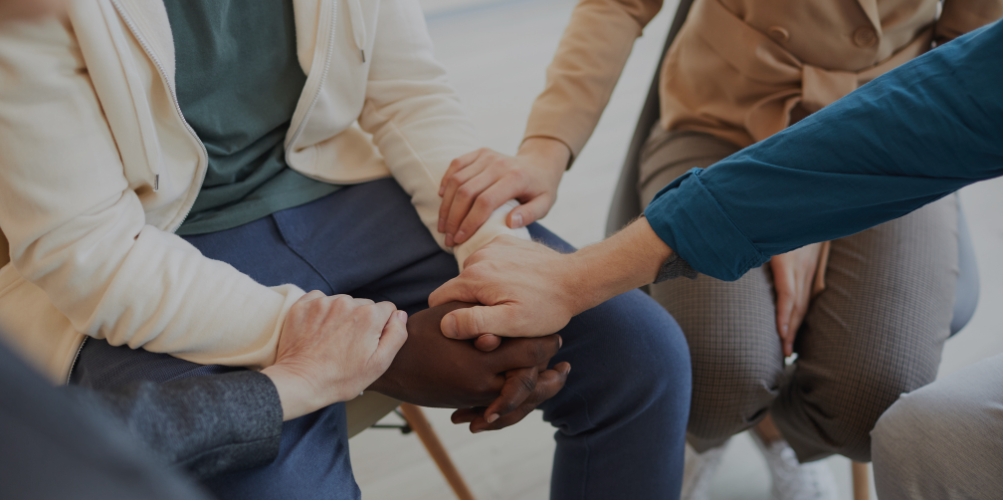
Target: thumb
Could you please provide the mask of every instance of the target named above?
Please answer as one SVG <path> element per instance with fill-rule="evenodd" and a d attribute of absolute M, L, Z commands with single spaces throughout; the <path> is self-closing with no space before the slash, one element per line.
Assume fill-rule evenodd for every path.
<path fill-rule="evenodd" d="M 512 334 L 521 330 L 517 324 L 517 320 L 512 313 L 512 307 L 505 304 L 491 306 L 476 306 L 453 311 L 444 316 L 440 324 L 443 334 L 447 337 L 455 339 L 470 339 L 485 334 L 492 334 L 502 336 L 524 336 L 519 334 Z"/>
<path fill-rule="evenodd" d="M 515 208 L 509 213 L 507 224 L 511 229 L 517 229 L 528 225 L 546 216 L 553 204 L 548 195 L 544 194 L 536 197 L 530 201 Z"/>
<path fill-rule="evenodd" d="M 429 307 L 434 307 L 453 301 L 473 303 L 479 302 L 473 288 L 466 279 L 461 275 L 449 280 L 431 293 L 428 298 Z"/>

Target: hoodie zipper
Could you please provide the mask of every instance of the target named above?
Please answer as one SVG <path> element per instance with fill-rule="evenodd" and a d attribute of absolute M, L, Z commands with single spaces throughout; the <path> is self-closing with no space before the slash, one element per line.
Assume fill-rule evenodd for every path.
<path fill-rule="evenodd" d="M 207 171 L 208 155 L 205 146 L 185 119 L 172 82 L 168 81 L 166 72 L 160 60 L 156 58 L 151 48 L 120 4 L 120 0 L 111 0 L 111 2 L 133 35 L 137 40 L 146 54 L 154 64 L 163 82 L 168 89 L 177 115 L 181 120 L 191 137 L 199 145 L 199 161 L 197 168 L 200 172 L 198 186 L 202 185 Z M 172 232 L 177 230 L 189 215 L 194 204 L 194 198 L 186 209 L 184 217 L 175 225 L 166 229 Z M 155 178 L 155 189 L 159 191 L 159 173 Z"/>
<path fill-rule="evenodd" d="M 89 337 L 85 335 L 84 338 L 77 349 L 75 354 L 72 360 L 67 374 L 65 384 L 69 385 L 71 380 L 73 371 L 83 349 Z"/>
<path fill-rule="evenodd" d="M 299 122 L 293 135 L 285 149 L 286 162 L 291 165 L 290 156 L 291 147 L 295 145 L 301 135 L 318 99 L 326 81 L 329 71 L 333 55 L 338 12 L 338 0 L 333 0 L 332 4 L 331 27 L 329 31 L 327 47 L 320 79 L 313 94 L 308 108 Z"/>

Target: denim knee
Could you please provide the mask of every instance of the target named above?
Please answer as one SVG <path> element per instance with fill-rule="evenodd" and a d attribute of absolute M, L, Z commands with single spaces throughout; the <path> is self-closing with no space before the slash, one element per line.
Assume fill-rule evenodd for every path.
<path fill-rule="evenodd" d="M 688 412 L 692 388 L 692 372 L 688 347 L 681 330 L 672 317 L 644 293 L 636 290 L 615 298 L 603 305 L 627 323 L 615 339 L 621 346 L 609 354 L 617 353 L 616 359 L 609 358 L 608 362 L 626 365 L 618 372 L 624 375 L 613 380 L 619 393 L 632 399 L 629 403 L 639 408 L 668 403 L 676 412 L 682 407 Z"/>

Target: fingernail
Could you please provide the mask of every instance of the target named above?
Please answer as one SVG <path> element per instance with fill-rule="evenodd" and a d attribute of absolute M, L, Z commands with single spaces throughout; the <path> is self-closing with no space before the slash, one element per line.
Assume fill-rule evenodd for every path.
<path fill-rule="evenodd" d="M 498 421 L 499 415 L 497 414 L 491 414 L 486 417 L 486 421 L 490 424 L 490 423 L 494 423 L 497 419 Z"/>
<path fill-rule="evenodd" d="M 785 335 L 788 333 L 788 329 L 789 329 L 788 325 L 784 325 L 782 328 L 784 336 Z"/>
<path fill-rule="evenodd" d="M 452 247 L 453 245 L 453 238 L 452 234 L 446 232 L 445 237 L 445 246 L 448 247 Z"/>
<path fill-rule="evenodd" d="M 407 321 L 408 315 L 405 311 L 401 310 L 397 311 L 398 316 L 401 321 L 406 323 Z"/>
<path fill-rule="evenodd" d="M 563 345 L 563 338 L 560 336 L 558 336 L 559 344 L 559 350 Z"/>
<path fill-rule="evenodd" d="M 444 187 L 440 187 L 439 192 L 438 190 L 438 194 L 441 198 L 444 194 L 445 189 Z"/>
<path fill-rule="evenodd" d="M 483 431 L 483 429 L 471 429 L 471 433 L 474 434 L 475 434 L 479 433 Z"/>
<path fill-rule="evenodd" d="M 457 329 L 455 316 L 451 314 L 445 317 L 442 323 L 443 334 L 448 337 L 452 338 L 456 338 L 457 334 Z"/>
<path fill-rule="evenodd" d="M 462 243 L 464 240 L 466 236 L 465 231 L 461 230 L 455 236 L 454 241 Z"/>
<path fill-rule="evenodd" d="M 569 365 L 568 365 L 564 373 L 566 375 L 568 375 L 569 374 L 571 370 L 571 366 Z"/>
<path fill-rule="evenodd" d="M 523 216 L 519 213 L 514 213 L 511 218 L 512 228 L 515 229 L 523 227 Z"/>

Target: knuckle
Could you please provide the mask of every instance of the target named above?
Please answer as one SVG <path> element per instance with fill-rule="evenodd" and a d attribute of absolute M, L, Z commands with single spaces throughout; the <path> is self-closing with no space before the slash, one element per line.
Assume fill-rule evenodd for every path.
<path fill-rule="evenodd" d="M 522 388 L 528 393 L 532 393 L 536 389 L 537 385 L 537 380 L 527 374 L 519 377 L 519 382 Z"/>
<path fill-rule="evenodd" d="M 495 205 L 495 201 L 493 196 L 487 195 L 481 195 L 474 203 L 475 208 L 482 210 L 492 210 Z"/>
<path fill-rule="evenodd" d="M 468 200 L 474 196 L 474 189 L 468 185 L 465 184 L 458 189 L 457 194 L 458 197 L 463 200 Z"/>
<path fill-rule="evenodd" d="M 544 344 L 540 342 L 533 342 L 530 347 L 529 354 L 533 361 L 533 365 L 539 364 L 549 359 L 551 356 Z"/>
<path fill-rule="evenodd" d="M 514 180 L 521 184 L 526 182 L 528 179 L 528 174 L 524 170 L 517 168 L 514 165 L 509 172 L 509 176 Z"/>

